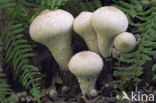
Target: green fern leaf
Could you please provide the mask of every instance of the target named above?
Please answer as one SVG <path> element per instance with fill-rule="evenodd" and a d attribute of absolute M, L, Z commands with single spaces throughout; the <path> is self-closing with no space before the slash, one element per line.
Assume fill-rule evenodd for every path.
<path fill-rule="evenodd" d="M 155 7 L 152 6 L 151 8 L 147 9 L 144 8 L 145 4 L 147 6 L 149 5 L 149 1 L 147 0 L 129 0 L 129 3 L 124 2 L 126 1 L 118 0 L 112 0 L 116 5 L 116 7 L 120 9 L 124 12 L 125 12 L 127 16 L 129 19 L 130 25 L 131 25 L 137 29 L 140 34 L 141 39 L 139 42 L 138 46 L 135 51 L 134 51 L 131 53 L 119 54 L 116 58 L 121 62 L 127 63 L 127 64 L 131 66 L 125 67 L 118 67 L 116 71 L 115 69 L 114 75 L 117 76 L 121 77 L 119 81 L 120 84 L 121 82 L 120 88 L 121 87 L 125 87 L 122 85 L 125 85 L 127 83 L 130 83 L 130 81 L 138 82 L 142 80 L 141 79 L 140 77 L 143 73 L 143 69 L 145 69 L 141 66 L 144 64 L 148 61 L 152 60 L 152 56 L 156 56 L 156 52 L 154 51 L 152 51 L 156 49 L 155 43 L 155 39 L 154 34 L 155 36 L 156 29 L 153 29 L 154 25 L 155 25 L 153 22 L 155 15 L 156 12 Z M 132 20 L 135 18 L 136 18 L 142 21 L 137 23 Z M 127 72 L 130 72 L 134 75 L 133 76 L 129 77 Z M 126 71 L 123 75 L 122 73 Z M 125 81 L 125 83 L 122 83 L 123 81 Z M 126 80 L 124 79 L 125 77 L 126 79 Z M 144 7 L 143 5 L 144 3 Z M 127 79 L 129 78 L 129 80 Z M 121 76 L 122 75 L 122 78 Z"/>

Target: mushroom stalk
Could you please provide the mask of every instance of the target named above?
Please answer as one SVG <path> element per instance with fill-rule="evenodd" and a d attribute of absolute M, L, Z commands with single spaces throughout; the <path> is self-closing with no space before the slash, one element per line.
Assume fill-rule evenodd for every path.
<path fill-rule="evenodd" d="M 90 90 L 91 90 L 95 88 L 96 80 L 97 76 L 95 77 L 96 76 L 92 76 L 88 78 L 78 77 L 77 78 L 80 85 L 80 89 L 81 89 L 83 95 L 91 95 L 89 94 Z"/>
<path fill-rule="evenodd" d="M 85 11 L 83 12 L 81 12 L 77 18 L 76 16 L 76 20 L 75 18 L 73 25 L 73 28 L 76 33 L 82 37 L 87 45 L 87 46 L 90 50 L 94 52 L 99 53 L 97 41 L 97 35 L 94 29 L 91 24 L 91 18 L 93 13 Z"/>
<path fill-rule="evenodd" d="M 47 48 L 48 46 L 49 50 L 53 56 L 56 61 L 63 70 L 67 70 L 68 69 L 67 65 L 69 62 L 69 61 L 73 54 L 72 52 L 71 43 L 71 32 L 67 33 L 69 34 L 64 35 L 64 37 L 56 37 L 52 39 L 49 42 Z"/>
<path fill-rule="evenodd" d="M 96 34 L 95 31 L 91 31 L 93 32 L 88 32 L 89 35 L 84 35 L 83 38 L 85 41 L 89 49 L 94 52 L 99 53 L 98 45 L 97 42 L 98 44 L 97 39 L 97 35 L 94 34 Z"/>
<path fill-rule="evenodd" d="M 106 39 L 104 35 L 98 35 L 98 47 L 100 47 L 99 50 L 101 54 L 103 57 L 107 57 L 111 55 L 112 48 L 113 44 L 112 41 L 113 43 L 113 38 L 108 39 L 107 37 Z"/>

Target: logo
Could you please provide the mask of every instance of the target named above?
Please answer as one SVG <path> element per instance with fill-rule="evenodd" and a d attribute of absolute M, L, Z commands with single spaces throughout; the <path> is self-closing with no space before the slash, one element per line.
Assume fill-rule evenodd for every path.
<path fill-rule="evenodd" d="M 121 100 L 122 102 L 124 99 L 129 101 L 129 103 L 130 103 L 131 99 L 130 99 L 125 91 L 121 92 L 123 93 L 123 96 Z"/>
<path fill-rule="evenodd" d="M 126 100 L 130 103 L 132 101 L 138 102 L 136 101 L 141 102 L 145 101 L 148 102 L 154 102 L 154 95 L 152 94 L 143 94 L 140 92 L 139 91 L 135 92 L 132 91 L 131 93 L 131 97 L 129 97 L 125 91 L 121 92 L 123 93 L 123 97 L 122 97 L 121 101 Z"/>

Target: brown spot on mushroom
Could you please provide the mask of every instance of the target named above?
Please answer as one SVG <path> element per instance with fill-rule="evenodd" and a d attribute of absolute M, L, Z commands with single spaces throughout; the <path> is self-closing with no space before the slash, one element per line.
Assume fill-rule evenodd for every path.
<path fill-rule="evenodd" d="M 79 56 L 80 54 L 80 57 L 87 57 L 88 55 L 88 51 L 83 51 L 85 52 L 80 52 Z"/>
<path fill-rule="evenodd" d="M 106 7 L 107 10 L 116 11 L 114 12 L 118 11 L 116 12 L 120 11 L 114 7 L 108 6 L 106 6 Z"/>

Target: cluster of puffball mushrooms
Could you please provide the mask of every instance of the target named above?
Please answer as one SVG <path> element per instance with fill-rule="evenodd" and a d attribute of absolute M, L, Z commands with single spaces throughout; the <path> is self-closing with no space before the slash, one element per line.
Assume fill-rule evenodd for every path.
<path fill-rule="evenodd" d="M 98 54 L 102 55 L 104 59 L 105 58 L 111 56 L 113 48 L 113 43 L 116 50 L 121 53 L 126 53 L 130 52 L 135 48 L 136 44 L 136 40 L 135 36 L 131 33 L 126 32 L 128 25 L 128 20 L 125 14 L 120 10 L 114 7 L 110 6 L 106 6 L 98 9 L 94 12 L 84 11 L 78 15 L 75 19 L 69 12 L 60 9 L 56 10 L 45 10 L 38 16 L 34 19 L 30 26 L 30 30 L 29 30 L 31 38 L 35 41 L 44 45 L 48 48 L 55 59 L 61 68 L 65 71 L 69 71 L 74 74 L 77 78 L 83 95 L 96 96 L 97 92 L 95 88 L 96 80 L 103 67 L 103 60 Z M 82 51 L 78 53 L 73 56 L 72 52 L 71 41 L 71 37 L 72 31 L 74 31 L 83 38 L 90 51 Z"/>

